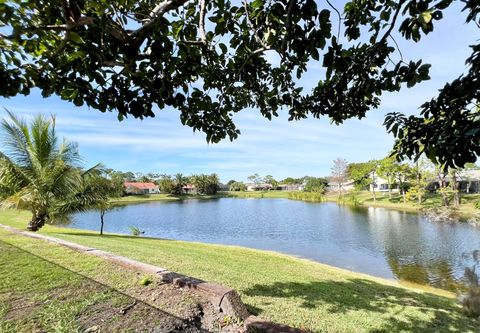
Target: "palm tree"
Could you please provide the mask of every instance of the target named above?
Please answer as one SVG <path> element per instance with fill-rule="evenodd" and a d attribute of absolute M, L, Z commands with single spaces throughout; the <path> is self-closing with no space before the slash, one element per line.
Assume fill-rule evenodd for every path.
<path fill-rule="evenodd" d="M 91 191 L 85 191 L 82 178 L 97 167 L 82 172 L 80 157 L 77 144 L 64 140 L 60 143 L 55 130 L 55 117 L 36 116 L 30 124 L 8 111 L 9 119 L 3 119 L 0 128 L 0 133 L 3 137 L 3 146 L 0 152 L 0 186 L 3 190 L 0 205 L 3 207 L 25 209 L 32 211 L 32 217 L 28 224 L 27 230 L 37 231 L 47 222 L 53 221 L 56 217 L 60 217 L 73 212 L 85 210 L 93 206 L 100 198 Z"/>

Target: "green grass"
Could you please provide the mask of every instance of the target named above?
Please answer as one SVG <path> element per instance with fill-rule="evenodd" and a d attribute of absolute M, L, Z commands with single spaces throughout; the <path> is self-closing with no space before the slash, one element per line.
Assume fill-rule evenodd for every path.
<path fill-rule="evenodd" d="M 430 193 L 425 195 L 424 202 L 420 205 L 415 201 L 408 201 L 404 203 L 401 195 L 397 193 L 393 193 L 391 198 L 389 198 L 388 193 L 377 193 L 377 199 L 375 202 L 373 199 L 372 193 L 367 191 L 362 191 L 357 194 L 357 196 L 361 206 L 382 207 L 386 208 L 413 211 L 417 211 L 442 206 L 441 196 L 438 194 L 434 194 Z M 474 217 L 480 213 L 480 210 L 475 208 L 475 203 L 480 201 L 480 194 L 462 194 L 462 201 L 460 206 L 458 209 L 454 210 L 457 215 L 463 219 L 468 219 Z M 338 197 L 336 194 L 331 194 L 324 197 L 328 201 L 337 201 Z"/>
<path fill-rule="evenodd" d="M 478 332 L 479 322 L 463 315 L 451 293 L 427 287 L 423 288 L 405 287 L 393 282 L 271 252 L 254 250 L 238 247 L 213 245 L 197 243 L 117 235 L 108 235 L 100 236 L 92 232 L 46 226 L 41 233 L 105 250 L 164 267 L 174 271 L 210 281 L 215 281 L 237 289 L 251 311 L 266 319 L 317 332 Z M 30 215 L 23 212 L 13 211 L 0 212 L 1 223 L 23 228 Z"/>
<path fill-rule="evenodd" d="M 239 191 L 219 192 L 224 196 L 228 197 L 247 198 L 288 198 L 291 191 L 280 191 L 276 190 L 274 191 Z"/>
<path fill-rule="evenodd" d="M 122 197 L 112 199 L 110 202 L 113 204 L 125 204 L 146 202 L 153 201 L 175 201 L 191 199 L 212 199 L 221 197 L 224 195 L 182 195 L 178 196 L 169 194 L 162 193 L 160 194 L 156 194 L 134 195 L 130 195 Z"/>
<path fill-rule="evenodd" d="M 12 234 L 0 228 L 0 333 L 41 332 L 71 333 L 82 332 L 87 328 L 95 325 L 115 331 L 132 331 L 137 328 L 152 328 L 159 324 L 158 320 L 168 318 L 175 320 L 182 312 L 181 308 L 168 307 L 168 313 L 137 299 L 137 306 L 126 315 L 122 315 L 119 310 L 132 303 L 141 292 L 148 288 L 153 291 L 155 287 L 155 283 L 146 287 L 139 284 L 140 276 L 135 272 L 109 263 L 97 257 L 89 256 L 46 242 Z M 2 223 L 16 220 L 11 214 L 0 213 Z M 148 315 L 140 324 L 135 319 L 139 312 Z M 18 217 L 22 219 L 26 215 L 22 212 Z"/>

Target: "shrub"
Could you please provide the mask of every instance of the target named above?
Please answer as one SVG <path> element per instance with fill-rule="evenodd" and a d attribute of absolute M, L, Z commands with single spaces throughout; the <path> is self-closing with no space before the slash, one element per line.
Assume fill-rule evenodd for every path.
<path fill-rule="evenodd" d="M 138 227 L 134 226 L 129 226 L 129 229 L 132 235 L 135 236 L 139 236 L 145 232 L 143 231 L 141 231 Z"/>
<path fill-rule="evenodd" d="M 315 192 L 302 192 L 298 191 L 296 192 L 290 192 L 288 196 L 289 198 L 290 199 L 306 201 L 319 202 L 320 202 L 324 201 L 324 197 L 321 193 Z"/>

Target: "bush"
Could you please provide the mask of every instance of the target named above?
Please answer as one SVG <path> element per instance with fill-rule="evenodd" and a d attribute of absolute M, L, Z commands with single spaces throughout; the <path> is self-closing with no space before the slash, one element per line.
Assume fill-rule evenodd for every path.
<path fill-rule="evenodd" d="M 141 231 L 138 227 L 134 226 L 129 226 L 129 229 L 132 235 L 134 236 L 138 236 L 144 233 L 144 231 Z"/>
<path fill-rule="evenodd" d="M 338 202 L 339 204 L 346 205 L 355 206 L 359 206 L 361 202 L 360 203 L 359 195 L 359 191 L 355 190 L 355 191 L 350 192 L 339 197 Z"/>
<path fill-rule="evenodd" d="M 289 198 L 290 199 L 306 201 L 319 202 L 320 202 L 324 201 L 324 197 L 321 193 L 315 192 L 304 192 L 298 191 L 296 192 L 290 192 L 288 196 Z"/>

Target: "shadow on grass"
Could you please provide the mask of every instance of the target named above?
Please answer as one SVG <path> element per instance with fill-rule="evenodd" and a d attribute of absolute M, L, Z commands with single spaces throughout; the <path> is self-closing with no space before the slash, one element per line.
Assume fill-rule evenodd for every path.
<path fill-rule="evenodd" d="M 52 293 L 59 301 L 59 312 L 63 311 L 61 305 L 67 302 L 79 303 L 84 302 L 95 293 L 106 295 L 116 294 L 126 300 L 130 300 L 128 305 L 118 309 L 118 306 L 100 301 L 90 303 L 82 312 L 77 314 L 75 318 L 79 326 L 87 327 L 103 325 L 107 331 L 118 332 L 143 331 L 173 332 L 208 333 L 209 331 L 200 327 L 200 318 L 192 314 L 192 318 L 182 318 L 151 305 L 140 299 L 91 278 L 79 272 L 72 270 L 12 244 L 0 240 L 0 253 L 18 258 L 23 256 L 28 259 L 29 263 L 37 265 L 49 273 L 44 277 L 49 279 L 50 284 L 57 274 L 63 278 L 68 275 L 80 278 L 80 285 L 73 287 L 67 284 L 65 287 L 42 291 L 42 295 L 46 295 L 50 298 Z M 17 332 L 13 322 L 4 321 L 0 312 L 0 331 L 3 332 L 1 324 L 7 324 L 12 328 L 5 332 Z M 11 290 L 4 293 L 7 298 L 10 294 L 17 298 L 22 289 L 12 286 Z M 51 307 L 54 311 L 55 302 L 41 302 L 36 306 L 43 308 Z M 35 283 L 45 283 L 42 275 L 37 272 L 36 276 L 30 277 Z M 52 321 L 65 319 L 50 316 L 48 320 Z M 28 307 L 22 306 L 13 310 L 17 311 Z M 18 275 L 22 274 L 22 269 L 20 265 Z M 10 261 L 9 265 L 16 265 L 14 261 Z M 13 300 L 6 299 L 7 303 Z M 22 318 L 17 314 L 17 319 Z M 28 292 L 29 296 L 33 293 Z"/>
<path fill-rule="evenodd" d="M 146 239 L 151 240 L 172 241 L 176 241 L 172 239 L 161 238 L 157 237 L 151 237 L 142 235 L 142 236 L 125 235 L 117 234 L 111 234 L 105 233 L 101 236 L 99 233 L 87 232 L 65 232 L 51 231 L 45 233 L 45 235 L 52 236 L 59 235 L 66 236 L 87 237 L 91 237 L 107 239 L 128 239 L 135 240 Z M 66 238 L 61 238 L 66 240 Z"/>
<path fill-rule="evenodd" d="M 268 285 L 255 285 L 242 292 L 249 296 L 258 296 L 282 298 L 295 298 L 301 300 L 301 307 L 311 309 L 321 306 L 326 307 L 331 314 L 346 315 L 352 311 L 365 311 L 388 316 L 380 328 L 371 329 L 371 333 L 391 332 L 477 332 L 479 328 L 478 323 L 462 314 L 460 308 L 456 309 L 452 300 L 426 293 L 419 293 L 411 292 L 405 289 L 386 285 L 363 279 L 352 279 L 342 282 L 332 281 L 310 282 L 306 283 L 300 282 L 278 282 Z M 410 309 L 418 311 L 418 315 L 412 314 Z M 423 314 L 429 315 L 429 319 L 425 318 Z M 407 306 L 410 310 L 406 311 Z"/>

